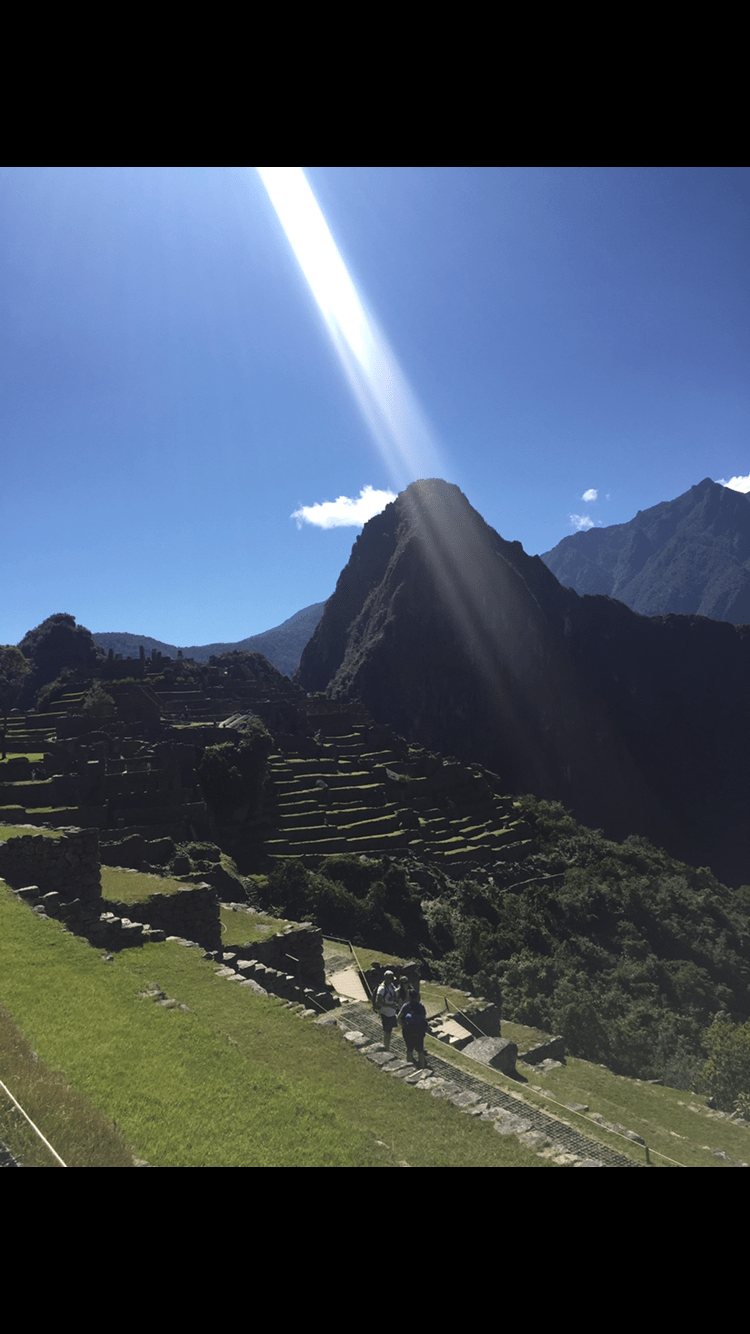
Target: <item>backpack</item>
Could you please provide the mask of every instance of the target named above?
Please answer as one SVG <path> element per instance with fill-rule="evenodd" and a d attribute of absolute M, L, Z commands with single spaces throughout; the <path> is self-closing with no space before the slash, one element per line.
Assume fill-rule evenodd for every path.
<path fill-rule="evenodd" d="M 397 1005 L 397 990 L 392 984 L 384 982 L 380 985 L 385 987 L 385 994 L 381 997 L 379 996 L 380 986 L 378 987 L 373 995 L 373 1008 L 376 1013 L 380 1014 L 380 1008 L 381 1004 L 391 1006 L 395 1009 Z"/>
<path fill-rule="evenodd" d="M 423 1005 L 418 1001 L 409 1001 L 402 1012 L 402 1022 L 405 1027 L 417 1029 L 426 1027 L 426 1012 Z"/>

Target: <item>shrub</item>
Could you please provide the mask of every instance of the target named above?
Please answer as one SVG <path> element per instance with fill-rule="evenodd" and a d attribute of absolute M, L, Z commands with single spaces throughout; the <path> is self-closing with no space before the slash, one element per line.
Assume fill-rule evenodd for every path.
<path fill-rule="evenodd" d="M 98 680 L 92 684 L 82 703 L 82 712 L 90 717 L 103 719 L 115 717 L 116 713 L 116 707 L 114 699 L 104 689 Z"/>
<path fill-rule="evenodd" d="M 697 1090 L 710 1096 L 718 1108 L 727 1111 L 750 1109 L 750 1020 L 742 1024 L 733 1024 L 726 1013 L 719 1013 L 704 1037 L 708 1058 L 697 1079 Z"/>
<path fill-rule="evenodd" d="M 77 625 L 74 617 L 65 613 L 59 613 L 50 617 L 25 635 L 18 647 L 30 663 L 31 670 L 24 685 L 23 701 L 26 706 L 36 696 L 42 686 L 58 677 L 64 668 L 91 668 L 104 659 L 104 650 L 98 648 L 91 634 L 85 627 Z"/>
<path fill-rule="evenodd" d="M 265 779 L 267 759 L 272 745 L 272 738 L 260 720 L 252 720 L 253 725 L 246 728 L 240 740 L 231 740 L 205 749 L 198 771 L 198 777 L 205 798 L 219 820 L 237 818 L 244 820 L 255 818 L 259 811 Z"/>

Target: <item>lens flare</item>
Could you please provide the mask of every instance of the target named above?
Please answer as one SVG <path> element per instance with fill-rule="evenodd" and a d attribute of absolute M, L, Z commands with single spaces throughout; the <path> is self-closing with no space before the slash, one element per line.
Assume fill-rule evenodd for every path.
<path fill-rule="evenodd" d="M 350 384 L 379 449 L 382 461 L 399 491 L 418 478 L 445 477 L 446 468 L 423 413 L 384 336 L 358 292 L 301 168 L 256 168 L 317 303 Z M 414 530 L 419 533 L 435 589 L 481 679 L 500 710 L 509 677 L 518 682 L 517 698 L 533 675 L 530 661 L 510 662 L 503 649 L 508 621 L 518 614 L 517 575 L 506 561 L 496 559 L 484 535 L 485 526 L 478 516 L 476 530 L 465 522 L 466 506 L 457 488 L 424 480 L 407 492 Z M 504 721 L 504 730 L 512 735 L 520 724 L 509 709 Z M 533 634 L 528 636 L 527 651 L 537 642 Z"/>
<path fill-rule="evenodd" d="M 260 167 L 256 168 L 318 306 L 352 390 L 375 441 L 392 483 L 400 490 L 418 476 L 444 475 L 444 467 L 424 414 L 380 328 L 367 310 L 347 268 L 301 167 Z"/>

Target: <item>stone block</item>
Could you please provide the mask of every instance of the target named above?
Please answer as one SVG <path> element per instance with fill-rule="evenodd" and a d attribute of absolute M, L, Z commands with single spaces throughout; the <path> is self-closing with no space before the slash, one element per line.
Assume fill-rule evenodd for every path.
<path fill-rule="evenodd" d="M 516 1044 L 510 1040 L 497 1037 L 488 1037 L 475 1040 L 464 1048 L 464 1055 L 469 1056 L 478 1061 L 511 1076 L 516 1074 L 515 1066 L 518 1055 Z"/>
<path fill-rule="evenodd" d="M 526 1064 L 539 1065 L 548 1060 L 562 1062 L 565 1058 L 565 1041 L 563 1037 L 555 1037 L 529 1050 L 518 1058 Z"/>
<path fill-rule="evenodd" d="M 494 1003 L 476 1004 L 467 1004 L 463 1012 L 451 1014 L 451 1018 L 474 1036 L 478 1038 L 486 1037 L 491 1038 L 500 1037 L 500 1015 L 497 1007 Z"/>
<path fill-rule="evenodd" d="M 438 1039 L 459 1050 L 463 1050 L 473 1039 L 469 1032 L 452 1018 L 442 1018 L 436 1025 L 434 1021 L 431 1025 L 431 1034 Z"/>

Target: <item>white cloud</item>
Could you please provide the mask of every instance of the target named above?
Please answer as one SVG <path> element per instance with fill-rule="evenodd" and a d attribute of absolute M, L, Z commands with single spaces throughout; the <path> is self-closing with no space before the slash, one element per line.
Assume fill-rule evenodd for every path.
<path fill-rule="evenodd" d="M 569 517 L 571 523 L 577 531 L 584 531 L 595 527 L 593 520 L 587 515 L 582 515 L 570 514 Z"/>
<path fill-rule="evenodd" d="M 733 477 L 727 481 L 723 479 L 719 479 L 721 484 L 731 489 L 741 492 L 746 493 L 750 492 L 750 475 L 744 477 L 740 476 Z"/>
<path fill-rule="evenodd" d="M 583 493 L 582 498 L 586 503 L 592 503 L 596 501 L 598 496 L 598 492 L 595 488 L 590 488 Z"/>
<path fill-rule="evenodd" d="M 365 485 L 357 498 L 341 496 L 334 501 L 329 501 L 307 506 L 301 506 L 290 516 L 297 521 L 297 528 L 306 523 L 326 529 L 345 526 L 360 527 L 397 498 L 394 492 L 383 490 L 375 490 L 369 485 Z"/>

